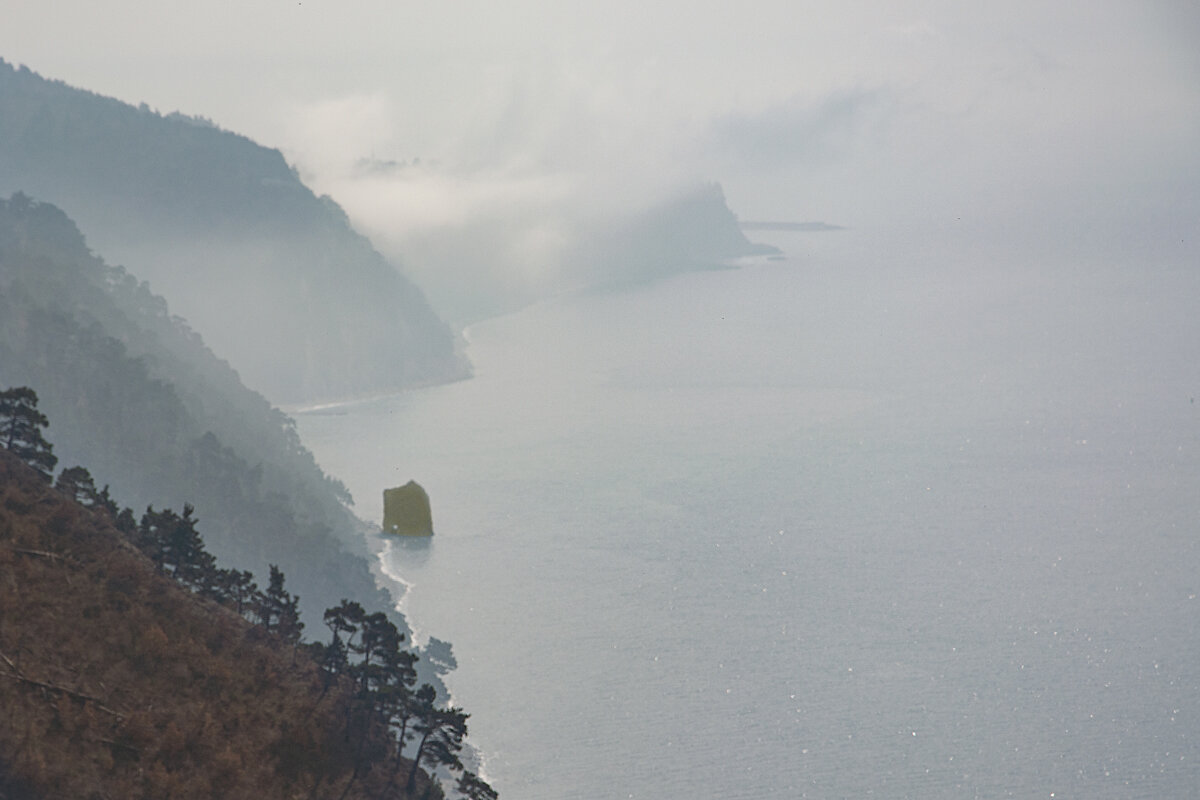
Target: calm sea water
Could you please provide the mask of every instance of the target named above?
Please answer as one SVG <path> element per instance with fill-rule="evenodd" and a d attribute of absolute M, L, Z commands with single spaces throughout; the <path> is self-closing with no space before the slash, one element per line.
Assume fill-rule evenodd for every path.
<path fill-rule="evenodd" d="M 476 376 L 470 381 L 300 413 L 299 431 L 325 468 L 348 484 L 365 519 L 381 519 L 381 490 L 416 478 L 431 494 L 436 534 L 429 543 L 388 546 L 384 567 L 410 587 L 401 604 L 419 634 L 452 640 L 460 666 L 448 679 L 457 703 L 471 711 L 471 737 L 486 755 L 485 773 L 509 800 L 581 798 L 1185 798 L 1200 792 L 1200 598 L 1200 335 L 1200 277 L 1170 264 L 1015 264 L 971 254 L 912 252 L 848 232 L 781 241 L 805 257 L 677 278 L 635 289 L 562 298 L 468 330 Z"/>

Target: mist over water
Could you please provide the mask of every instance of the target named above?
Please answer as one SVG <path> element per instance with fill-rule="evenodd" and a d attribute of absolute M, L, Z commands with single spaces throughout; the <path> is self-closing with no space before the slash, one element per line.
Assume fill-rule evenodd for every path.
<path fill-rule="evenodd" d="M 1200 461 L 1199 328 L 1192 307 L 1200 279 L 1184 261 L 1034 260 L 844 232 L 776 237 L 795 257 L 732 271 L 691 274 L 632 289 L 569 296 L 475 325 L 467 332 L 474 379 L 298 416 L 299 430 L 324 467 L 349 485 L 365 518 L 380 519 L 382 489 L 416 478 L 432 497 L 436 535 L 430 543 L 393 543 L 384 566 L 411 586 L 402 602 L 416 628 L 453 641 L 460 668 L 448 678 L 456 702 L 471 711 L 472 740 L 485 751 L 488 776 L 507 798 L 690 797 L 1186 797 L 1200 780 L 1200 638 L 1196 633 Z"/>
<path fill-rule="evenodd" d="M 160 238 L 158 190 L 132 190 L 140 229 L 116 239 L 112 180 L 142 169 L 240 223 L 255 217 L 271 193 L 330 195 L 371 245 L 350 236 L 385 284 L 393 264 L 420 289 L 400 293 L 466 332 L 471 380 L 298 412 L 299 432 L 325 469 L 351 488 L 361 517 L 380 522 L 382 490 L 416 478 L 431 494 L 436 534 L 430 542 L 388 542 L 382 566 L 410 588 L 400 602 L 417 633 L 453 641 L 459 667 L 447 680 L 486 759 L 484 772 L 508 800 L 730 798 L 1190 797 L 1200 783 L 1200 635 L 1197 630 L 1200 505 L 1200 288 L 1195 233 L 1200 207 L 1200 5 L 1178 2 L 1068 4 L 834 3 L 545 3 L 410 6 L 373 0 L 238 5 L 215 15 L 204 5 L 64 2 L 6 8 L 0 58 L 135 105 L 148 124 L 175 107 L 263 144 L 269 168 L 199 189 L 220 171 L 134 143 L 126 162 L 100 157 L 92 221 L 53 182 L 37 193 L 78 218 L 91 247 L 150 283 L 255 390 L 311 403 L 374 383 L 357 378 L 421 352 L 453 355 L 445 330 L 422 309 L 432 340 L 400 334 L 415 318 L 371 284 L 349 279 L 346 256 L 292 232 L 270 260 L 256 238 Z M 756 234 L 793 256 L 590 294 L 577 287 L 683 269 L 685 264 L 625 264 L 662 253 L 635 234 L 675 197 L 714 180 L 742 220 L 830 222 L 848 230 L 812 235 Z M 115 128 L 63 117 L 62 175 L 75 181 L 75 158 Z M 338 374 L 274 387 L 265 380 L 300 364 Z M 405 380 L 434 381 L 462 373 L 451 357 L 439 368 L 402 370 Z M 271 279 L 234 288 L 244 265 L 273 266 Z M 352 325 L 379 334 L 373 353 L 344 336 Z M 299 256 L 316 256 L 329 285 L 315 283 Z M 48 140 L 33 126 L 18 139 L 37 153 Z M 285 317 L 281 297 L 299 293 L 303 314 Z M 353 355 L 321 347 L 346 340 Z M 375 300 L 379 326 L 361 314 Z"/>

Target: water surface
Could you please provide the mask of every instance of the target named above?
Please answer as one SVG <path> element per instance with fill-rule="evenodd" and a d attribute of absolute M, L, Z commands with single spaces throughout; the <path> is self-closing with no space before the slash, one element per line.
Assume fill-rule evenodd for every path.
<path fill-rule="evenodd" d="M 853 231 L 780 240 L 804 257 L 676 278 L 639 288 L 564 297 L 469 329 L 474 380 L 298 415 L 301 435 L 327 470 L 348 484 L 365 518 L 381 519 L 381 489 L 416 478 L 432 496 L 436 536 L 428 543 L 389 547 L 385 567 L 411 586 L 402 604 L 417 631 L 453 641 L 460 668 L 447 679 L 457 702 L 471 711 L 471 738 L 486 751 L 486 772 L 505 798 L 740 798 L 1187 797 L 1200 785 L 1200 553 L 1196 545 L 1200 514 L 1200 325 L 1194 311 L 1200 283 L 1193 271 L 1159 263 L 1013 263 L 972 253 L 894 248 Z"/>

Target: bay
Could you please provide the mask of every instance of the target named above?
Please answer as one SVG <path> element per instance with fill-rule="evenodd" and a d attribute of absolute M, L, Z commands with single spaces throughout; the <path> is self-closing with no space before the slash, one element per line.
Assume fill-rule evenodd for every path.
<path fill-rule="evenodd" d="M 465 709 L 488 776 L 505 798 L 1020 797 L 1185 797 L 1200 783 L 1200 631 L 1197 627 L 1200 507 L 1200 325 L 1194 313 L 1200 280 L 1188 266 L 1169 263 L 1036 263 L 952 248 L 915 247 L 852 231 L 780 239 L 798 257 L 681 276 L 644 286 L 558 298 L 468 329 L 471 381 L 297 412 L 298 430 L 323 467 L 349 485 L 364 519 L 382 519 L 382 490 L 416 478 L 432 496 L 435 536 L 426 542 L 388 542 L 383 567 L 409 587 L 400 604 L 418 633 L 452 641 L 460 666 L 446 681 Z"/>

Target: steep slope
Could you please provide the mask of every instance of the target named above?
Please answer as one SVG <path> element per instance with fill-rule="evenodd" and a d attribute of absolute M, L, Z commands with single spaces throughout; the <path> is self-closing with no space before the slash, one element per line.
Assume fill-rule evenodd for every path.
<path fill-rule="evenodd" d="M 294 647 L 246 621 L 233 609 L 191 593 L 159 571 L 114 525 L 103 509 L 88 510 L 54 490 L 38 474 L 0 448 L 0 709 L 0 798 L 190 798 L 400 797 L 404 793 L 384 758 L 395 750 L 378 727 L 356 738 L 349 723 L 353 687 L 344 680 L 331 681 L 310 655 L 321 647 Z M 421 778 L 412 796 L 422 793 L 427 782 Z"/>
<path fill-rule="evenodd" d="M 195 505 L 211 548 L 220 559 L 265 575 L 268 563 L 279 563 L 300 595 L 310 627 L 319 625 L 322 611 L 347 596 L 375 608 L 391 607 L 390 599 L 375 586 L 358 522 L 346 507 L 346 490 L 323 474 L 299 440 L 290 419 L 241 384 L 230 367 L 217 359 L 185 322 L 171 315 L 165 301 L 120 268 L 110 267 L 90 253 L 76 226 L 56 207 L 18 196 L 0 203 L 0 385 L 35 387 L 53 424 L 53 439 L 63 464 L 86 464 L 101 484 L 111 484 L 114 494 L 135 507 Z"/>
<path fill-rule="evenodd" d="M 0 60 L 0 196 L 21 191 L 57 204 L 88 231 L 94 246 L 147 281 L 220 352 L 228 356 L 247 384 L 277 402 L 298 402 L 454 379 L 467 374 L 450 330 L 433 314 L 421 292 L 354 231 L 341 209 L 327 197 L 318 198 L 300 182 L 279 153 L 197 118 L 161 114 L 67 86 Z"/>

